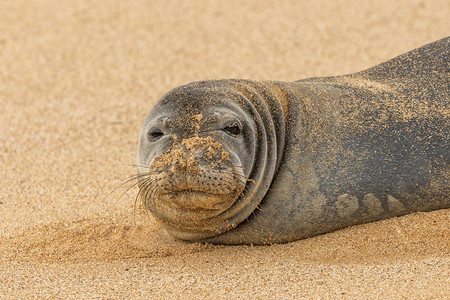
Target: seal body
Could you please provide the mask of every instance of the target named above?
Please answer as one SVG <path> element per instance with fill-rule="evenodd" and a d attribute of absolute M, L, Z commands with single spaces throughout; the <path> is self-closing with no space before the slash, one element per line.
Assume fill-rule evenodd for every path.
<path fill-rule="evenodd" d="M 365 71 L 343 76 L 309 79 L 292 82 L 233 80 L 222 80 L 198 82 L 177 88 L 163 96 L 148 115 L 141 132 L 138 156 L 140 194 L 146 206 L 173 236 L 183 240 L 230 244 L 265 244 L 287 242 L 328 232 L 350 226 L 420 211 L 450 208 L 449 164 L 449 37 L 412 51 Z M 207 186 L 210 180 L 199 174 L 216 174 L 216 190 Z M 162 188 L 156 184 L 162 176 L 165 181 Z M 172 124 L 161 129 L 164 119 Z M 155 132 L 162 135 L 152 141 Z M 169 195 L 159 191 L 169 189 Z"/>

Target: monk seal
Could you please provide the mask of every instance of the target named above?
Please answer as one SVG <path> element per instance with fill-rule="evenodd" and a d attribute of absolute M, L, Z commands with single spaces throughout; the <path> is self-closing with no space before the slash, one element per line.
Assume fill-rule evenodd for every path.
<path fill-rule="evenodd" d="M 238 80 L 234 79 L 194 82 L 171 90 L 156 103 L 145 119 L 140 135 L 138 157 L 139 198 L 166 230 L 177 239 L 226 244 L 266 244 L 287 242 L 329 232 L 350 226 L 420 211 L 450 208 L 449 167 L 449 41 L 448 37 L 404 54 L 372 68 L 350 75 L 307 79 L 291 82 Z"/>

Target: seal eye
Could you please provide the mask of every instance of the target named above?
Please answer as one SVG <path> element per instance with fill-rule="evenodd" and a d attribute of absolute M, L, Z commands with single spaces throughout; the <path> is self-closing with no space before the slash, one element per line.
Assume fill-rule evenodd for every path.
<path fill-rule="evenodd" d="M 241 132 L 241 130 L 238 124 L 236 123 L 232 123 L 227 125 L 223 128 L 223 132 L 224 131 L 228 134 L 235 137 L 239 136 Z"/>
<path fill-rule="evenodd" d="M 161 130 L 157 129 L 155 130 L 153 130 L 148 133 L 148 137 L 151 142 L 153 142 L 159 140 L 164 134 Z"/>

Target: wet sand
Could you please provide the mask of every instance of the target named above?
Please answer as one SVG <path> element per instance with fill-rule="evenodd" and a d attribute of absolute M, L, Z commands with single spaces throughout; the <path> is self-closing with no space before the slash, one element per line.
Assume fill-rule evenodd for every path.
<path fill-rule="evenodd" d="M 175 86 L 202 79 L 235 78 L 282 80 L 290 81 L 315 76 L 338 75 L 362 70 L 405 52 L 448 35 L 450 7 L 449 1 L 380 1 L 374 3 L 354 1 L 215 1 L 63 1 L 2 1 L 0 7 L 0 298 L 277 298 L 408 298 L 444 299 L 450 296 L 450 210 L 416 214 L 349 228 L 321 236 L 286 244 L 261 247 L 190 244 L 174 240 L 134 201 L 138 189 L 130 184 L 118 187 L 129 177 L 135 174 L 135 158 L 140 127 L 147 112 L 161 95 Z"/>

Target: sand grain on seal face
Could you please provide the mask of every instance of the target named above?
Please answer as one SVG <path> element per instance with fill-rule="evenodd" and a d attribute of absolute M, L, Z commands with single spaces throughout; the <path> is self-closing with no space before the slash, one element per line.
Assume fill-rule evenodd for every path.
<path fill-rule="evenodd" d="M 198 174 L 199 170 L 198 166 L 199 164 L 196 154 L 200 151 L 210 162 L 210 167 L 213 168 L 221 166 L 230 160 L 229 153 L 223 150 L 223 145 L 217 142 L 211 137 L 202 138 L 195 136 L 190 138 L 182 140 L 180 144 L 176 143 L 164 153 L 157 156 L 151 166 L 151 169 L 157 171 L 161 171 L 171 167 L 175 163 L 180 169 L 186 169 L 186 172 L 190 174 Z"/>
<path fill-rule="evenodd" d="M 193 151 L 202 151 L 205 155 L 207 159 L 211 161 L 210 167 L 213 168 L 222 165 L 226 162 L 230 160 L 229 153 L 223 150 L 223 145 L 216 141 L 211 137 L 209 136 L 205 138 L 201 138 L 195 135 L 194 137 L 183 140 L 181 144 L 186 147 L 186 150 L 190 152 L 188 160 L 196 160 L 193 156 Z"/>

